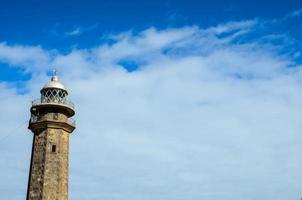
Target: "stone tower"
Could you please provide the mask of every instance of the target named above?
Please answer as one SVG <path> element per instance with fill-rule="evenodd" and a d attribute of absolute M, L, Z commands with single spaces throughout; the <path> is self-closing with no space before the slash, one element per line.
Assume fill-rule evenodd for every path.
<path fill-rule="evenodd" d="M 75 113 L 73 103 L 67 100 L 68 92 L 64 85 L 60 82 L 58 77 L 55 73 L 51 79 L 41 90 L 41 98 L 33 101 L 30 111 L 31 111 L 31 116 L 28 127 L 33 133 L 33 142 L 29 177 L 27 195 L 27 200 L 68 200 L 68 166 L 69 144 L 69 135 L 75 128 L 75 121 L 71 118 Z"/>

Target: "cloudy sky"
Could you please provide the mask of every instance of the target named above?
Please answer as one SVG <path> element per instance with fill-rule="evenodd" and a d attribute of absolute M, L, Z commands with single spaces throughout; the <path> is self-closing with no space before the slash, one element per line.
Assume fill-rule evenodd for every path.
<path fill-rule="evenodd" d="M 53 67 L 58 70 L 61 79 L 70 91 L 70 99 L 76 104 L 77 129 L 70 137 L 70 200 L 216 200 L 220 199 L 233 200 L 299 200 L 302 196 L 302 56 L 302 3 L 298 1 L 244 1 L 213 1 L 205 3 L 191 0 L 183 1 L 173 1 L 167 0 L 147 2 L 139 1 L 56 1 L 48 2 L 31 0 L 26 2 L 10 1 L 1 1 L 0 14 L 0 125 L 0 199 L 14 200 L 25 199 L 33 134 L 27 129 L 31 100 L 39 97 L 39 89 L 48 81 Z"/>

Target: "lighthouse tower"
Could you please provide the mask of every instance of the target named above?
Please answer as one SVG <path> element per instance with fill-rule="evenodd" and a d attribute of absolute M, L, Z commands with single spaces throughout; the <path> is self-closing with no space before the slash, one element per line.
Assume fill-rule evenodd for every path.
<path fill-rule="evenodd" d="M 75 121 L 71 118 L 75 113 L 73 104 L 68 99 L 68 92 L 64 85 L 60 82 L 58 77 L 55 72 L 51 79 L 41 90 L 41 98 L 33 101 L 30 111 L 31 111 L 31 116 L 28 127 L 33 133 L 33 142 L 29 177 L 27 195 L 27 200 L 68 200 L 68 166 L 69 144 L 69 134 L 72 133 L 75 128 Z"/>

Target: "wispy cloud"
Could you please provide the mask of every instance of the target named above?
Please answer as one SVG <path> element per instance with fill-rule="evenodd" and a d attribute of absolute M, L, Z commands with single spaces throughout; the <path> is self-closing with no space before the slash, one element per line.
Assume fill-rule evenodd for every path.
<path fill-rule="evenodd" d="M 65 34 L 70 36 L 79 35 L 83 32 L 83 29 L 79 27 L 78 27 L 73 30 L 69 32 L 66 32 Z"/>
<path fill-rule="evenodd" d="M 86 32 L 88 32 L 94 30 L 98 27 L 98 24 L 96 24 L 94 25 L 85 27 L 83 26 L 77 26 L 73 29 L 70 31 L 65 32 L 65 35 L 68 36 L 77 36 L 82 34 Z"/>
<path fill-rule="evenodd" d="M 302 8 L 295 10 L 287 14 L 284 18 L 285 19 L 293 18 L 300 17 L 302 13 Z"/>

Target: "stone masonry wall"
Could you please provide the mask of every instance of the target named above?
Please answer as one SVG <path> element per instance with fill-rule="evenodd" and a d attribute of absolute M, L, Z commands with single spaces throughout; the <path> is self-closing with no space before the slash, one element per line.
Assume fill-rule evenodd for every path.
<path fill-rule="evenodd" d="M 68 162 L 69 140 L 69 133 L 62 129 L 48 128 L 40 133 L 35 133 L 34 140 L 34 146 L 30 177 L 29 196 L 29 200 L 68 200 Z"/>

